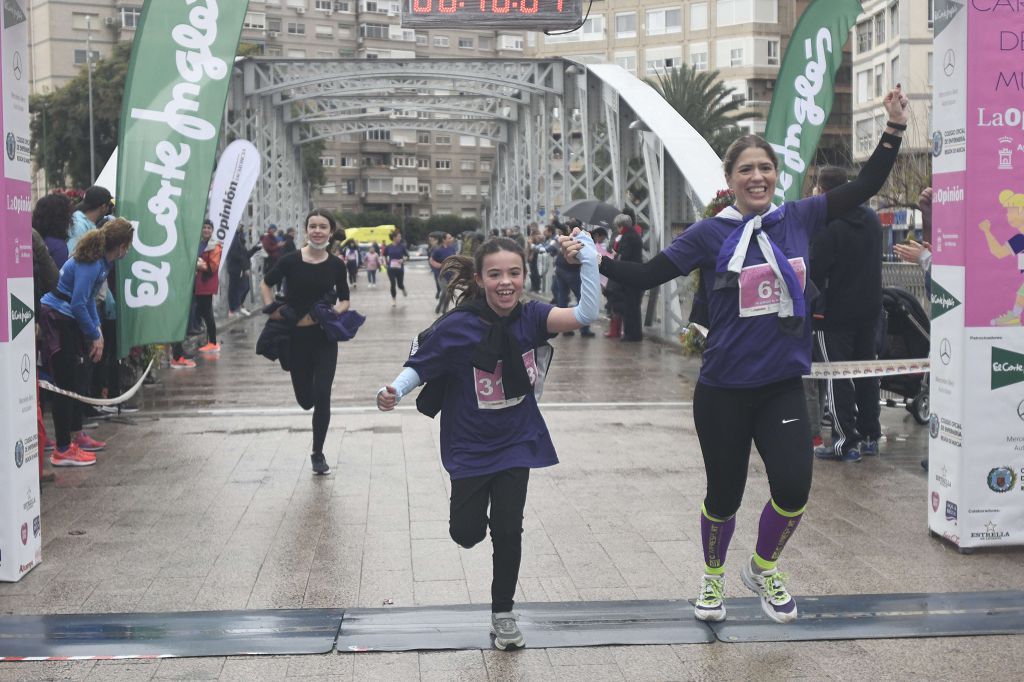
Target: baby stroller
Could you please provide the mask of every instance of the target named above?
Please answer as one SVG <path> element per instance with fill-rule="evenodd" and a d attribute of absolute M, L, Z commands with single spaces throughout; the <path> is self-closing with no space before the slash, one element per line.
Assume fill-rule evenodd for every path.
<path fill-rule="evenodd" d="M 930 349 L 930 322 L 929 317 L 915 296 L 903 289 L 892 287 L 883 288 L 882 302 L 883 308 L 883 318 L 881 327 L 879 359 L 894 360 L 928 358 Z M 880 389 L 896 396 L 885 398 L 886 405 L 891 407 L 904 406 L 919 424 L 927 424 L 930 416 L 929 391 L 926 372 L 880 377 Z"/>

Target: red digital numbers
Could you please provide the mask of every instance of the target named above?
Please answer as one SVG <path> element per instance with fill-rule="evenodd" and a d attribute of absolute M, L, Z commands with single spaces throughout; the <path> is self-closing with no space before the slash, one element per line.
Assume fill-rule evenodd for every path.
<path fill-rule="evenodd" d="M 539 4 L 539 0 L 521 0 L 519 6 L 520 12 L 524 14 L 530 14 L 537 13 Z"/>
<path fill-rule="evenodd" d="M 499 14 L 504 14 L 509 12 L 510 0 L 492 0 L 491 5 L 491 9 L 492 13 Z"/>
<path fill-rule="evenodd" d="M 454 13 L 457 8 L 457 0 L 438 0 L 438 8 L 439 12 L 444 13 Z"/>
<path fill-rule="evenodd" d="M 538 14 L 540 0 L 479 0 L 479 13 L 484 14 L 508 14 L 510 10 L 518 8 L 520 14 Z M 414 14 L 431 14 L 435 12 L 449 14 L 456 13 L 458 9 L 466 6 L 465 0 L 437 0 L 436 11 L 434 5 L 434 0 L 412 0 L 411 9 Z M 556 0 L 556 12 L 563 12 L 565 0 Z"/>
<path fill-rule="evenodd" d="M 414 13 L 421 14 L 429 14 L 432 10 L 432 0 L 412 0 L 412 9 Z"/>

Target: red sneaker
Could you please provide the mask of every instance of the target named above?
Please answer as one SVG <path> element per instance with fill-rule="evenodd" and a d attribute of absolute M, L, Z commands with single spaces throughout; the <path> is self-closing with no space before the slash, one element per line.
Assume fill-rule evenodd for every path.
<path fill-rule="evenodd" d="M 73 443 L 78 449 L 88 452 L 94 452 L 99 451 L 105 448 L 106 443 L 93 438 L 84 432 L 81 432 L 74 438 Z"/>
<path fill-rule="evenodd" d="M 55 450 L 50 457 L 50 464 L 55 467 L 88 466 L 96 464 L 96 456 L 91 453 L 83 451 L 73 443 L 65 451 Z"/>
<path fill-rule="evenodd" d="M 219 353 L 221 349 L 221 345 L 218 343 L 207 343 L 207 344 L 198 348 L 198 352 L 209 353 Z"/>
<path fill-rule="evenodd" d="M 816 448 L 823 445 L 823 438 L 819 435 L 817 436 L 813 436 L 812 441 L 812 447 Z"/>
<path fill-rule="evenodd" d="M 172 359 L 169 366 L 173 369 L 195 368 L 197 364 L 193 361 L 183 356 L 173 359 Z"/>

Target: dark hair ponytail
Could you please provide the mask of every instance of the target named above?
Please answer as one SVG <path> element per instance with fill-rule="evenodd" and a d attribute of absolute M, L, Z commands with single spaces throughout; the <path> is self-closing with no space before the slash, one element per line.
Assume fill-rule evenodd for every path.
<path fill-rule="evenodd" d="M 485 256 L 502 251 L 508 251 L 517 254 L 522 259 L 524 274 L 526 269 L 526 257 L 524 249 L 514 240 L 503 237 L 494 237 L 486 241 L 477 249 L 473 258 L 467 256 L 455 255 L 445 258 L 438 276 L 448 284 L 445 284 L 448 294 L 457 305 L 465 301 L 484 297 L 483 289 L 477 284 L 475 275 L 482 271 L 483 260 Z"/>

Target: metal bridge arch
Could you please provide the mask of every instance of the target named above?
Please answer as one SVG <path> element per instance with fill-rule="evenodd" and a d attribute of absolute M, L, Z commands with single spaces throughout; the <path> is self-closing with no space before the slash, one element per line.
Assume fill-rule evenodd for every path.
<path fill-rule="evenodd" d="M 542 222 L 576 199 L 596 197 L 618 206 L 633 204 L 639 219 L 649 226 L 646 245 L 650 256 L 664 248 L 678 230 L 697 219 L 703 208 L 725 184 L 718 158 L 704 140 L 652 88 L 616 65 L 579 63 L 562 58 L 469 60 L 450 59 L 312 60 L 249 58 L 236 62 L 222 141 L 243 138 L 253 142 L 264 157 L 264 172 L 254 192 L 251 208 L 253 224 L 288 223 L 308 210 L 310 201 L 302 175 L 300 147 L 315 140 L 374 130 L 437 130 L 489 139 L 496 150 L 486 222 L 489 227 L 522 227 L 533 221 Z M 650 294 L 646 322 L 657 324 L 663 334 L 673 339 L 684 324 L 680 309 L 680 279 Z"/>

